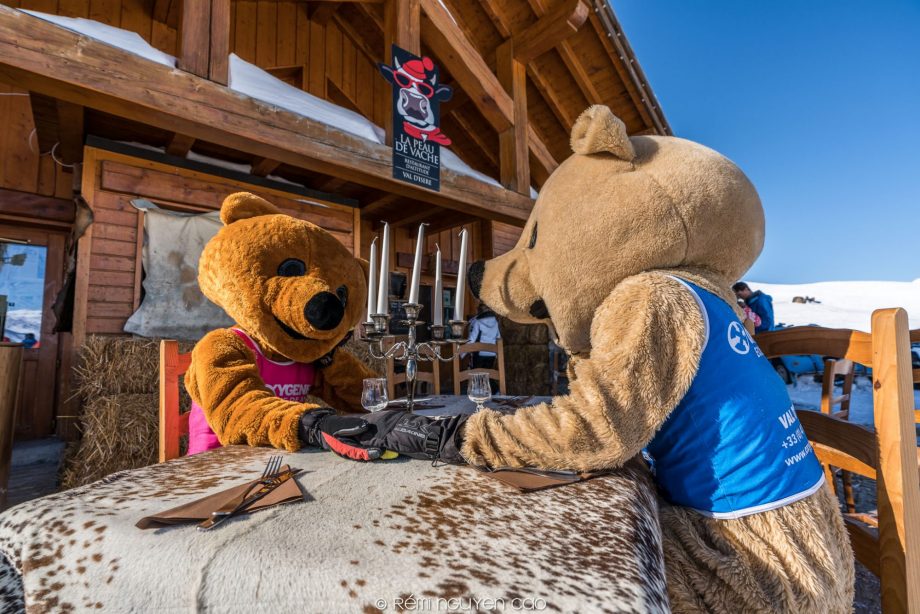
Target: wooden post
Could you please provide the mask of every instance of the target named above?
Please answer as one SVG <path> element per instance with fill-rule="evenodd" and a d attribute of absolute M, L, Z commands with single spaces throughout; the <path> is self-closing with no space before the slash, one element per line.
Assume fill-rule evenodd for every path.
<path fill-rule="evenodd" d="M 179 27 L 179 50 L 178 67 L 183 70 L 205 78 L 209 78 L 211 4 L 210 0 L 182 0 Z"/>
<path fill-rule="evenodd" d="M 917 461 L 909 334 L 906 311 L 899 308 L 874 311 L 872 318 L 872 360 L 874 385 L 873 398 L 875 427 L 879 442 L 877 476 L 880 571 L 882 609 L 887 612 L 920 612 L 920 494 L 920 478 Z"/>
<path fill-rule="evenodd" d="M 420 55 L 420 23 L 421 17 L 420 0 L 386 0 L 385 13 L 383 58 L 386 63 L 391 62 L 391 49 L 394 44 L 416 55 Z M 392 96 L 390 88 L 384 88 L 386 99 L 385 107 L 387 111 L 385 118 L 386 144 L 391 146 L 393 142 Z"/>
<path fill-rule="evenodd" d="M 500 154 L 500 179 L 504 186 L 521 194 L 530 195 L 530 187 L 528 125 L 526 87 L 526 64 L 515 58 L 513 40 L 508 40 L 496 49 L 497 77 L 512 100 L 513 106 L 513 125 L 499 134 Z"/>
<path fill-rule="evenodd" d="M 211 0 L 209 64 L 209 79 L 226 86 L 229 80 L 230 29 L 231 25 L 231 0 Z"/>
<path fill-rule="evenodd" d="M 13 441 L 16 422 L 16 414 L 23 350 L 22 344 L 6 343 L 0 342 L 0 509 L 4 509 L 6 505 Z"/>

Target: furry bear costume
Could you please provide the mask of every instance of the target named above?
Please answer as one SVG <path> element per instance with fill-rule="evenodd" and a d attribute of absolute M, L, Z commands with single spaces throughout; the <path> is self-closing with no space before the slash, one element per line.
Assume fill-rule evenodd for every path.
<path fill-rule="evenodd" d="M 492 411 L 479 412 L 467 421 L 462 435 L 462 456 L 471 464 L 495 467 L 528 466 L 575 469 L 615 468 L 645 449 L 664 462 L 656 477 L 663 493 L 660 512 L 671 606 L 678 612 L 851 612 L 854 574 L 853 556 L 837 505 L 792 412 L 760 416 L 760 384 L 782 397 L 779 413 L 792 406 L 774 373 L 732 312 L 738 308 L 727 288 L 748 269 L 763 248 L 764 222 L 760 201 L 751 183 L 732 162 L 704 146 L 674 137 L 628 136 L 624 124 L 604 106 L 589 108 L 574 125 L 571 141 L 574 154 L 547 180 L 516 248 L 471 270 L 473 290 L 496 312 L 517 321 L 549 324 L 573 359 L 571 394 L 508 416 Z M 748 431 L 734 434 L 733 448 L 721 451 L 722 441 L 710 442 L 712 463 L 736 461 L 718 455 L 738 451 L 764 471 L 739 476 L 747 482 L 769 476 L 766 492 L 733 501 L 715 501 L 701 513 L 685 502 L 701 498 L 693 490 L 708 487 L 699 467 L 709 462 L 698 439 L 730 432 L 733 425 L 704 401 L 722 387 L 719 366 L 748 359 L 740 373 L 757 373 L 739 390 L 723 390 L 722 407 Z M 746 449 L 747 441 L 767 442 L 760 429 L 779 430 L 766 452 Z M 745 467 L 735 465 L 715 478 L 733 481 Z M 800 484 L 784 489 L 776 486 L 797 470 Z M 778 445 L 788 435 L 789 457 Z M 746 409 L 731 415 L 732 403 Z M 749 487 L 739 482 L 735 494 Z M 693 385 L 706 377 L 705 387 Z"/>
<path fill-rule="evenodd" d="M 229 195 L 221 207 L 221 218 L 225 225 L 206 245 L 199 262 L 199 284 L 203 293 L 236 321 L 236 328 L 212 330 L 196 344 L 184 382 L 192 399 L 201 410 L 222 445 L 243 444 L 274 447 L 294 451 L 309 443 L 301 427 L 304 414 L 329 415 L 315 404 L 284 399 L 267 387 L 258 366 L 264 360 L 283 365 L 292 361 L 312 367 L 309 394 L 319 398 L 339 412 L 363 412 L 360 403 L 363 377 L 376 377 L 364 364 L 339 346 L 362 318 L 367 293 L 367 264 L 350 253 L 336 238 L 314 224 L 285 215 L 269 202 L 248 192 Z"/>

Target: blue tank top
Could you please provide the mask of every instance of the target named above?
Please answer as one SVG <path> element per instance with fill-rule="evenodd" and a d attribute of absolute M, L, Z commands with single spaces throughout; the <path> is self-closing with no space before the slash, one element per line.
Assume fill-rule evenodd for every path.
<path fill-rule="evenodd" d="M 781 507 L 813 494 L 824 482 L 823 472 L 793 408 L 784 384 L 727 303 L 713 294 L 683 280 L 677 279 L 694 295 L 706 326 L 706 337 L 697 373 L 688 392 L 666 420 L 646 449 L 663 495 L 670 503 L 691 508 L 707 516 L 718 518 L 736 518 Z"/>

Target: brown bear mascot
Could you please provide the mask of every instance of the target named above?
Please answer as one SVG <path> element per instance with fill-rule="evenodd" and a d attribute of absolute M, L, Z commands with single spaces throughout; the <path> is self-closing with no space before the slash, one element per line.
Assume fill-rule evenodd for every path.
<path fill-rule="evenodd" d="M 317 226 L 281 213 L 275 206 L 260 197 L 244 192 L 226 197 L 220 214 L 225 226 L 207 243 L 199 262 L 199 282 L 202 292 L 235 320 L 236 327 L 211 331 L 195 345 L 185 383 L 193 402 L 189 423 L 189 454 L 235 443 L 295 450 L 307 444 L 329 447 L 326 436 L 363 425 L 363 421 L 335 416 L 333 411 L 308 401 L 308 395 L 318 398 L 339 412 L 361 412 L 360 398 L 363 378 L 376 375 L 340 346 L 362 317 L 367 294 L 367 263 L 354 257 L 337 239 Z M 370 460 L 364 451 L 358 451 L 358 458 Z"/>

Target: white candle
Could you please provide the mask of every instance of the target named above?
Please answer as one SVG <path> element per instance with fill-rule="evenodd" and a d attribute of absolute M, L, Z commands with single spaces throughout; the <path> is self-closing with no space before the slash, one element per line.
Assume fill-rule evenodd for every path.
<path fill-rule="evenodd" d="M 454 313 L 454 320 L 464 320 L 465 282 L 467 265 L 468 243 L 468 232 L 466 228 L 463 228 L 460 233 L 461 241 L 460 258 L 458 268 L 456 292 L 456 297 Z"/>
<path fill-rule="evenodd" d="M 443 294 L 442 271 L 442 256 L 439 246 L 436 244 L 434 294 L 432 303 L 433 317 L 433 325 L 438 326 L 443 325 Z"/>
<path fill-rule="evenodd" d="M 389 278 L 389 268 L 390 236 L 389 225 L 385 221 L 383 231 L 383 239 L 381 248 L 380 263 L 381 261 L 379 280 L 378 279 L 379 287 L 376 307 L 378 314 L 388 315 L 389 300 L 388 302 Z"/>
<path fill-rule="evenodd" d="M 369 277 L 367 295 L 367 313 L 366 322 L 373 321 L 371 316 L 375 314 L 377 293 L 377 277 L 378 273 L 377 266 L 377 244 L 376 246 L 377 237 L 375 237 L 370 246 L 369 271 Z"/>
<path fill-rule="evenodd" d="M 427 224 L 421 223 L 418 229 L 414 260 L 410 289 L 409 300 L 407 301 L 411 304 L 418 304 L 418 298 L 422 260 L 422 256 L 424 249 L 424 228 Z"/>

